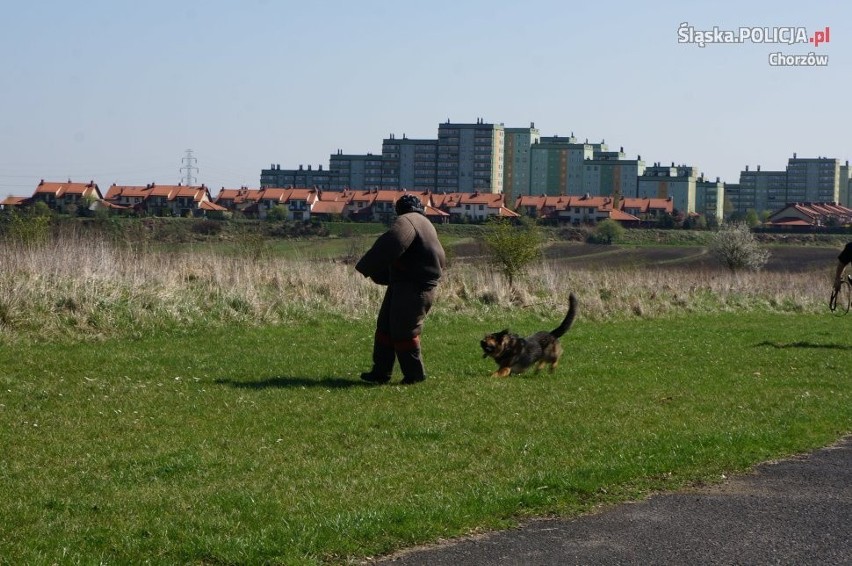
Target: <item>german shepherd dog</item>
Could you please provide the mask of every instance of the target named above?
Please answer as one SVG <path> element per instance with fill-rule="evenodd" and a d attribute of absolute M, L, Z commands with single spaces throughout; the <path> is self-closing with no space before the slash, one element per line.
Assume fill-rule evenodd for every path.
<path fill-rule="evenodd" d="M 562 348 L 558 340 L 571 326 L 578 310 L 578 300 L 572 292 L 569 297 L 569 309 L 562 323 L 556 328 L 549 332 L 544 331 L 538 332 L 526 338 L 510 333 L 507 328 L 499 332 L 486 335 L 480 342 L 483 353 L 483 358 L 491 356 L 496 362 L 499 368 L 491 375 L 497 377 L 506 377 L 513 373 L 520 374 L 534 365 L 536 372 L 549 363 L 551 372 L 555 370 L 562 352 Z"/>

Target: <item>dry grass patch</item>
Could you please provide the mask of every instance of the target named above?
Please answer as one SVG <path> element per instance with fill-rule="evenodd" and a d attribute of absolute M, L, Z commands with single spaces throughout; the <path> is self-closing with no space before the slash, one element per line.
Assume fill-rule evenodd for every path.
<path fill-rule="evenodd" d="M 46 339 L 137 335 L 155 330 L 173 331 L 194 327 L 279 324 L 308 313 L 327 312 L 350 318 L 372 317 L 383 290 L 357 275 L 345 261 L 282 258 L 269 256 L 247 257 L 219 254 L 212 248 L 175 252 L 154 251 L 148 248 L 119 245 L 102 238 L 78 236 L 36 245 L 0 243 L 0 328 L 6 341 L 22 337 Z M 541 261 L 516 278 L 513 285 L 482 261 L 453 261 L 440 288 L 435 312 L 475 314 L 492 309 L 530 309 L 543 315 L 564 310 L 569 291 L 577 292 L 582 302 L 582 316 L 598 321 L 633 317 L 654 318 L 688 313 L 764 309 L 782 312 L 816 312 L 825 308 L 830 285 L 830 265 L 825 271 L 782 274 L 758 272 L 732 273 L 725 269 L 650 269 L 637 266 L 626 269 L 585 269 Z"/>

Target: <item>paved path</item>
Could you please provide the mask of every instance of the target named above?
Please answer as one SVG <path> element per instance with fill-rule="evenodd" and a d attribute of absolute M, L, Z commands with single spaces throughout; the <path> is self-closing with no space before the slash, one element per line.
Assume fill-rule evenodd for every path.
<path fill-rule="evenodd" d="M 536 520 L 514 529 L 406 551 L 380 560 L 380 564 L 445 566 L 514 565 L 640 565 L 717 564 L 852 565 L 852 436 L 835 445 L 805 456 L 758 466 L 754 474 L 733 478 L 722 485 L 699 490 L 659 495 L 642 502 L 618 505 L 599 513 L 568 520 Z"/>

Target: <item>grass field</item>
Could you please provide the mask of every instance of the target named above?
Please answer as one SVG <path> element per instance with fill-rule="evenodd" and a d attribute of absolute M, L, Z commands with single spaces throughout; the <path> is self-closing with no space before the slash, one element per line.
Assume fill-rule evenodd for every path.
<path fill-rule="evenodd" d="M 852 318 L 802 312 L 693 313 L 656 318 L 594 320 L 581 316 L 563 341 L 567 352 L 558 373 L 498 379 L 489 377 L 494 363 L 478 354 L 481 335 L 508 326 L 523 334 L 555 325 L 562 313 L 483 306 L 460 313 L 440 307 L 427 322 L 423 346 L 430 378 L 417 386 L 368 386 L 356 378 L 368 363 L 373 320 L 369 314 L 302 314 L 298 319 L 255 326 L 160 328 L 153 333 L 102 338 L 94 342 L 21 338 L 0 346 L 0 444 L 4 451 L 0 471 L 0 564 L 180 563 L 207 564 L 290 564 L 345 563 L 425 541 L 511 525 L 525 517 L 544 515 L 572 516 L 606 504 L 643 497 L 652 492 L 715 481 L 760 462 L 821 447 L 852 431 Z"/>
<path fill-rule="evenodd" d="M 510 525 L 528 516 L 571 515 L 654 492 L 713 481 L 763 461 L 823 446 L 851 431 L 852 318 L 830 315 L 826 306 L 836 246 L 778 247 L 772 271 L 731 273 L 705 263 L 702 247 L 677 245 L 604 247 L 550 241 L 550 255 L 510 285 L 483 260 L 474 227 L 458 227 L 441 235 L 452 259 L 423 339 L 430 379 L 416 386 L 368 386 L 357 378 L 368 366 L 374 315 L 383 290 L 355 274 L 350 263 L 376 235 L 340 226 L 340 234 L 328 239 L 267 240 L 263 238 L 138 246 L 97 237 L 61 238 L 31 246 L 0 242 L 0 446 L 0 564 L 183 563 L 206 564 L 304 564 L 353 562 L 416 543 Z M 483 334 L 508 326 L 522 334 L 555 326 L 562 317 L 568 290 L 579 294 L 582 314 L 564 342 L 567 353 L 557 374 L 491 379 L 494 363 L 481 357 L 477 343 Z"/>

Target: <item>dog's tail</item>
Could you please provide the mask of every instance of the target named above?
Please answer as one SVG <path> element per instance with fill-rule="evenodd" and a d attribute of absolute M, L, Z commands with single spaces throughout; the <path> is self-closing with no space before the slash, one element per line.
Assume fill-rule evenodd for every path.
<path fill-rule="evenodd" d="M 578 301 L 575 295 L 572 292 L 569 296 L 569 309 L 562 323 L 555 329 L 550 332 L 550 334 L 557 338 L 561 337 L 566 332 L 570 329 L 576 315 L 578 308 Z"/>

